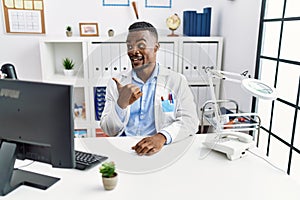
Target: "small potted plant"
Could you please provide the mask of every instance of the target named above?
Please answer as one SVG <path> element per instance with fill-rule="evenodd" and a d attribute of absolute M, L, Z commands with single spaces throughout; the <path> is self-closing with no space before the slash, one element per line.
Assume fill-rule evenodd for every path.
<path fill-rule="evenodd" d="M 118 179 L 118 175 L 115 171 L 115 163 L 111 161 L 112 162 L 107 162 L 103 163 L 99 169 L 99 171 L 102 175 L 102 182 L 105 190 L 112 190 L 116 187 Z"/>
<path fill-rule="evenodd" d="M 71 37 L 72 35 L 72 27 L 71 26 L 67 26 L 66 29 L 66 33 L 67 37 Z"/>
<path fill-rule="evenodd" d="M 74 66 L 75 64 L 73 60 L 67 57 L 63 59 L 64 72 L 66 74 L 64 75 L 71 76 L 74 74 Z"/>

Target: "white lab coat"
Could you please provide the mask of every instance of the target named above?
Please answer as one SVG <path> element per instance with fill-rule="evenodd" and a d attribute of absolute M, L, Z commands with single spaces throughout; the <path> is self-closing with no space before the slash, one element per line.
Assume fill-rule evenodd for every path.
<path fill-rule="evenodd" d="M 155 125 L 157 133 L 163 130 L 169 133 L 173 141 L 180 140 L 190 135 L 195 134 L 198 130 L 199 122 L 196 111 L 196 107 L 193 95 L 188 85 L 187 81 L 183 75 L 160 66 L 155 94 L 154 108 L 155 116 Z M 119 135 L 123 132 L 126 125 L 128 123 L 130 111 L 130 106 L 127 107 L 127 114 L 124 123 L 121 121 L 115 109 L 118 97 L 118 93 L 116 83 L 112 80 L 110 80 L 107 86 L 106 101 L 104 110 L 100 122 L 100 126 L 103 130 L 103 131 L 111 136 L 115 136 Z M 162 103 L 161 97 L 163 96 L 166 101 L 169 93 L 172 93 L 174 101 L 174 109 L 170 112 L 163 112 Z M 132 77 L 131 70 L 122 74 L 121 73 L 117 78 L 123 86 L 132 82 Z"/>

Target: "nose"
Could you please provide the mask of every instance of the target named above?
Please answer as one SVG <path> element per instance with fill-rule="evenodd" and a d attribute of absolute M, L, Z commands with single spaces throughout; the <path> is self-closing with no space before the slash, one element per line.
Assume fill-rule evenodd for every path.
<path fill-rule="evenodd" d="M 139 49 L 135 46 L 132 46 L 132 48 L 128 49 L 128 54 L 133 55 L 140 53 Z"/>

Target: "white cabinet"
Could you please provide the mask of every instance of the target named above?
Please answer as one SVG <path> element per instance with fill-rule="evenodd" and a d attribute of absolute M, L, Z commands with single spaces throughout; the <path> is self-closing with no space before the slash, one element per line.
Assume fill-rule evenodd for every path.
<path fill-rule="evenodd" d="M 200 120 L 201 114 L 201 107 L 207 100 L 211 99 L 211 93 L 209 87 L 207 76 L 204 69 L 208 67 L 216 69 L 221 69 L 222 63 L 223 38 L 219 37 L 181 37 L 179 44 L 179 54 L 178 58 L 179 66 L 178 72 L 179 72 L 186 76 L 192 91 L 194 95 L 194 99 L 196 103 L 197 107 L 197 112 Z M 217 98 L 219 97 L 220 89 L 220 81 L 215 79 L 213 83 L 214 85 L 215 93 Z"/>
<path fill-rule="evenodd" d="M 119 72 L 127 70 L 131 68 L 130 60 L 127 55 L 126 37 L 112 38 L 73 38 L 53 39 L 46 38 L 41 40 L 40 44 L 42 75 L 43 81 L 55 83 L 70 84 L 74 85 L 74 116 L 76 132 L 78 136 L 95 136 L 103 134 L 99 128 L 99 119 L 105 104 L 106 84 L 109 79 Z M 201 115 L 200 108 L 205 101 L 211 99 L 204 67 L 212 67 L 216 69 L 221 69 L 223 39 L 220 37 L 160 37 L 160 49 L 157 54 L 157 60 L 160 64 L 172 70 L 177 71 L 185 75 L 192 89 L 198 109 L 199 119 Z M 73 77 L 68 77 L 63 74 L 63 70 L 62 61 L 66 56 L 74 60 L 76 73 Z M 215 90 L 218 98 L 220 86 L 219 82 L 214 82 Z"/>

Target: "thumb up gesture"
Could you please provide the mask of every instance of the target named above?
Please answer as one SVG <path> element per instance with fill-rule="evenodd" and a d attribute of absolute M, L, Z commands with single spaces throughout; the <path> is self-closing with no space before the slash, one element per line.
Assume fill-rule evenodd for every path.
<path fill-rule="evenodd" d="M 142 96 L 142 92 L 141 92 L 139 87 L 133 84 L 128 84 L 123 86 L 116 78 L 112 78 L 115 82 L 116 83 L 119 94 L 119 97 L 117 101 L 118 105 L 123 109 L 124 109 L 129 105 L 130 105 Z"/>

